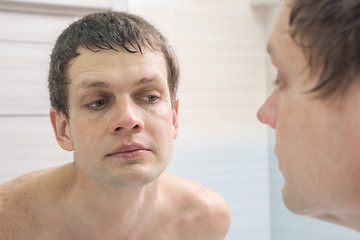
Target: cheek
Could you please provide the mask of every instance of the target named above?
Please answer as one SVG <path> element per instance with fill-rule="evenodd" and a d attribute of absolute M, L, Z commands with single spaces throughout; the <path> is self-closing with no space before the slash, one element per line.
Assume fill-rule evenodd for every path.
<path fill-rule="evenodd" d="M 167 113 L 167 114 L 157 116 L 159 117 L 157 118 L 151 118 L 148 120 L 148 124 L 152 125 L 154 127 L 149 127 L 154 131 L 153 134 L 158 136 L 159 137 L 164 138 L 164 141 L 169 141 L 170 138 L 173 139 L 173 122 L 171 114 Z M 150 131 L 152 131 L 148 128 L 147 130 Z"/>
<path fill-rule="evenodd" d="M 72 130 L 72 137 L 74 144 L 75 150 L 81 148 L 81 146 L 85 146 L 90 149 L 92 145 L 96 144 L 103 138 L 101 137 L 106 131 L 106 125 L 104 121 L 99 121 L 95 123 L 94 122 L 93 120 L 89 119 L 83 119 L 79 118 L 73 125 Z"/>
<path fill-rule="evenodd" d="M 293 102 L 289 101 L 282 106 L 279 110 L 276 128 L 276 152 L 281 165 L 288 170 L 294 168 L 295 172 L 298 167 L 306 168 L 306 160 L 308 157 L 308 151 L 311 146 L 311 140 L 310 136 L 312 135 L 312 121 L 308 110 L 300 105 L 292 103 Z"/>
<path fill-rule="evenodd" d="M 150 117 L 147 118 L 147 122 L 145 124 L 145 131 L 149 132 L 149 134 L 158 142 L 162 142 L 158 144 L 163 147 L 167 151 L 172 148 L 173 144 L 174 134 L 174 128 L 173 123 L 172 112 L 171 108 L 166 110 L 163 109 L 158 112 Z"/>
<path fill-rule="evenodd" d="M 285 104 L 287 105 L 282 106 L 278 113 L 278 117 L 277 121 L 276 130 L 277 143 L 288 146 L 289 147 L 299 144 L 299 141 L 301 141 L 301 135 L 303 135 L 301 131 L 305 131 L 308 129 L 304 127 L 306 119 L 305 113 L 302 113 L 300 109 L 298 108 L 295 110 L 293 105 L 289 104 Z"/>
<path fill-rule="evenodd" d="M 170 104 L 166 102 L 162 102 L 164 103 L 158 105 L 150 110 L 148 110 L 146 116 L 149 123 L 149 124 L 153 124 L 155 123 L 157 129 L 162 129 L 167 127 L 168 126 L 172 125 L 173 121 L 173 111 Z"/>
<path fill-rule="evenodd" d="M 314 101 L 310 102 L 303 100 L 301 104 L 300 100 L 297 104 L 292 104 L 293 108 L 288 106 L 281 112 L 281 116 L 278 121 L 276 132 L 277 140 L 277 152 L 279 160 L 286 175 L 290 178 L 296 178 L 296 176 L 310 181 L 317 182 L 324 174 L 328 167 L 338 156 L 336 151 L 342 143 L 339 140 L 338 134 L 330 129 L 335 129 L 336 119 L 331 113 L 324 110 L 324 107 Z"/>

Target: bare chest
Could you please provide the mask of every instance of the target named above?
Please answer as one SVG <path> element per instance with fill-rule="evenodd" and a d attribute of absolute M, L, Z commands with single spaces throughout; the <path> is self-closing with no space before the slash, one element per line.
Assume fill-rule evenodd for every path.
<path fill-rule="evenodd" d="M 123 232 L 120 230 L 116 232 L 108 233 L 103 231 L 103 227 L 100 222 L 97 227 L 88 228 L 83 226 L 81 222 L 72 222 L 73 229 L 66 228 L 62 220 L 57 222 L 55 220 L 45 221 L 41 221 L 35 217 L 36 218 L 16 219 L 14 218 L 6 224 L 2 224 L 0 227 L 0 240 L 20 240 L 24 239 L 29 240 L 65 240 L 63 239 L 74 240 L 84 239 L 91 240 L 101 240 L 105 239 L 110 240 L 181 240 L 185 239 L 190 240 L 192 239 L 186 231 L 180 226 L 174 223 L 158 222 L 154 225 L 149 223 L 149 227 L 144 226 L 140 226 L 129 231 L 124 230 Z M 66 220 L 71 222 L 71 219 Z"/>

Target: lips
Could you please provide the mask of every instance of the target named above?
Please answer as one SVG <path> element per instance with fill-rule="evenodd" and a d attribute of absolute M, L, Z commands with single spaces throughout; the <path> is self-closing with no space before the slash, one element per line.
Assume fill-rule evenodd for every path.
<path fill-rule="evenodd" d="M 106 157 L 121 158 L 126 159 L 137 158 L 142 156 L 147 153 L 151 151 L 151 150 L 138 143 L 132 143 L 128 144 L 124 144 L 116 148 L 110 153 L 106 155 Z"/>
<path fill-rule="evenodd" d="M 275 145 L 274 149 L 275 155 L 278 160 L 278 167 L 281 172 L 282 172 L 281 166 L 278 153 L 278 147 L 277 146 L 279 145 Z"/>

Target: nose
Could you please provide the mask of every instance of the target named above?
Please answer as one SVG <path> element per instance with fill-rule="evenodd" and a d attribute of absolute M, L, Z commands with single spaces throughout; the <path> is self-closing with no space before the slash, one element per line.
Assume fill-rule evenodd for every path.
<path fill-rule="evenodd" d="M 276 128 L 277 119 L 278 105 L 278 96 L 277 89 L 275 89 L 259 109 L 257 113 L 258 120 L 263 123 L 268 125 L 274 129 Z"/>
<path fill-rule="evenodd" d="M 123 102 L 116 104 L 114 108 L 114 112 L 110 123 L 109 126 L 109 130 L 111 134 L 116 134 L 119 132 L 129 131 L 140 132 L 144 129 L 144 122 L 141 117 L 136 106 L 136 104 L 128 100 L 124 101 L 121 101 Z"/>

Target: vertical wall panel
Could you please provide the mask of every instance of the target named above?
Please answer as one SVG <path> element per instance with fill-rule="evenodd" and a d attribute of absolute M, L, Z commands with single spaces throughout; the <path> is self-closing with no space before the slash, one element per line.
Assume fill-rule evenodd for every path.
<path fill-rule="evenodd" d="M 38 117 L 24 116 L 22 117 L 0 117 L 0 151 L 1 155 L 0 166 L 0 183 L 11 180 L 12 179 L 23 174 L 39 169 L 64 164 L 72 160 L 72 153 L 63 151 L 57 144 L 53 134 L 51 125 L 47 117 Z"/>
<path fill-rule="evenodd" d="M 49 107 L 47 84 L 47 78 L 49 63 L 49 58 L 53 44 L 62 30 L 81 15 L 90 11 L 108 9 L 115 5 L 119 7 L 124 5 L 121 0 L 93 1 L 84 1 L 80 0 L 70 1 L 46 0 L 14 0 L 10 1 L 2 0 L 0 4 L 0 59 L 0 109 L 0 183 L 7 181 L 32 170 L 63 164 L 73 160 L 72 153 L 66 152 L 59 147 L 54 136 L 48 115 Z"/>
<path fill-rule="evenodd" d="M 0 103 L 0 151 L 2 157 L 0 161 L 0 183 L 10 180 L 25 173 L 38 169 L 62 164 L 72 160 L 72 154 L 64 151 L 56 143 L 48 116 L 49 106 L 47 87 L 47 77 L 50 51 L 58 34 L 76 17 L 46 14 L 39 14 L 31 12 L 11 11 L 0 10 L 0 21 L 7 24 L 0 24 Z M 0 3 L 1 10 L 4 3 Z"/>
<path fill-rule="evenodd" d="M 174 47 L 179 58 L 181 70 L 181 76 L 179 94 L 180 103 L 179 112 L 179 134 L 175 147 L 175 152 L 169 170 L 180 175 L 197 181 L 221 194 L 230 205 L 232 216 L 231 229 L 226 239 L 231 240 L 245 239 L 250 240 L 263 240 L 270 239 L 267 146 L 266 128 L 256 121 L 256 111 L 266 94 L 265 38 L 262 23 L 252 10 L 248 1 L 226 0 L 170 0 L 129 0 L 129 11 L 140 14 L 153 23 L 167 36 Z"/>
<path fill-rule="evenodd" d="M 272 131 L 267 135 L 267 128 L 257 122 L 256 113 L 271 85 L 273 69 L 267 67 L 265 52 L 266 38 L 275 12 L 262 9 L 255 10 L 250 7 L 249 1 L 225 0 L 129 0 L 127 4 L 118 1 L 70 1 L 46 0 L 30 1 L 16 1 L 17 2 L 52 4 L 58 5 L 74 3 L 77 7 L 73 12 L 79 12 L 79 7 L 87 5 L 86 11 L 92 8 L 104 9 L 112 6 L 120 10 L 122 6 L 128 5 L 131 12 L 138 13 L 155 24 L 167 36 L 177 52 L 181 68 L 181 80 L 179 92 L 180 104 L 180 133 L 175 145 L 174 157 L 169 167 L 170 171 L 197 181 L 221 193 L 229 204 L 232 214 L 232 224 L 227 240 L 245 239 L 249 240 L 344 239 L 358 239 L 358 233 L 341 227 L 290 213 L 283 204 L 280 191 L 284 181 L 277 167 L 277 161 L 273 153 L 274 136 Z M 0 151 L 2 158 L 0 162 L 0 183 L 32 170 L 62 164 L 72 160 L 72 153 L 64 152 L 56 143 L 47 115 L 49 107 L 46 84 L 47 72 L 50 50 L 56 37 L 65 26 L 74 20 L 77 16 L 26 12 L 23 7 L 20 11 L 0 10 L 0 21 L 7 24 L 0 24 L 0 103 Z M 269 185 L 270 187 L 270 202 L 269 206 Z"/>

